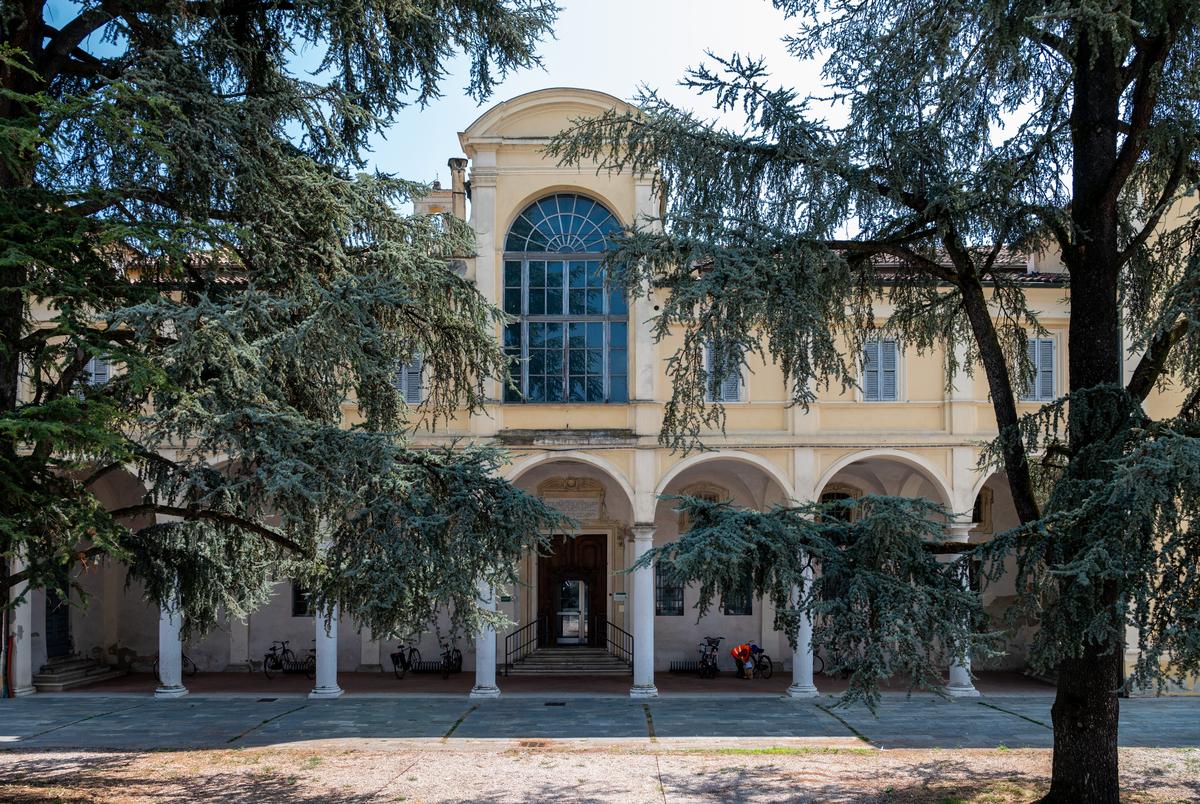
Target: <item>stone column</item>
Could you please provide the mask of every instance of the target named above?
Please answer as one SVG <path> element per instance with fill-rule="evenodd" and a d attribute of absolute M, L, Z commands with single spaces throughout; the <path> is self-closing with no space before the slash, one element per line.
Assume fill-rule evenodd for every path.
<path fill-rule="evenodd" d="M 949 681 L 945 690 L 950 697 L 979 697 L 980 693 L 974 686 L 972 681 L 970 656 L 968 654 L 961 662 L 952 659 L 949 666 Z M 954 541 L 968 541 L 970 531 L 974 523 L 950 525 L 950 538 Z M 955 556 L 953 560 L 963 587 L 969 591 L 969 573 L 966 559 Z"/>
<path fill-rule="evenodd" d="M 470 699 L 488 699 L 500 697 L 500 692 L 496 680 L 496 631 L 491 628 L 486 628 L 476 637 L 475 676 L 475 683 L 469 695 Z M 495 611 L 496 607 L 494 590 L 484 581 L 479 581 L 478 588 L 480 607 L 489 611 Z"/>
<path fill-rule="evenodd" d="M 321 612 L 316 612 L 314 618 L 315 628 L 316 684 L 308 697 L 315 700 L 326 699 L 335 699 L 341 697 L 344 691 L 337 684 L 337 653 L 338 607 L 334 605 L 327 616 Z"/>
<path fill-rule="evenodd" d="M 226 668 L 226 672 L 249 672 L 251 668 L 249 653 L 249 614 L 244 622 L 230 615 L 229 624 L 230 631 L 229 642 L 229 662 Z"/>
<path fill-rule="evenodd" d="M 813 681 L 812 620 L 808 614 L 804 613 L 800 617 L 795 647 L 793 653 L 792 683 L 787 690 L 787 696 L 795 698 L 809 698 L 818 696 L 819 692 Z M 793 590 L 794 598 L 798 604 L 804 593 L 808 592 L 812 582 L 812 568 L 809 564 L 803 571 L 803 587 Z"/>
<path fill-rule="evenodd" d="M 37 692 L 32 682 L 33 672 L 32 631 L 32 592 L 27 582 L 13 586 L 10 591 L 10 601 L 15 601 L 24 594 L 24 600 L 12 607 L 10 617 L 12 642 L 10 643 L 12 652 L 11 661 L 12 678 L 8 680 L 14 697 L 26 696 Z M 26 563 L 21 559 L 14 559 L 11 564 L 11 571 L 15 573 L 26 569 Z M 0 633 L 0 638 L 4 638 L 4 634 Z"/>
<path fill-rule="evenodd" d="M 170 699 L 184 696 L 189 693 L 182 681 L 182 646 L 181 637 L 182 615 L 175 603 L 160 607 L 158 667 L 159 684 L 154 693 L 155 699 Z"/>
<path fill-rule="evenodd" d="M 634 698 L 654 698 L 659 695 L 654 683 L 654 631 L 655 595 L 653 567 L 647 566 L 632 572 L 634 660 L 634 681 L 629 695 Z M 652 524 L 635 524 L 632 529 L 634 546 L 633 555 L 635 562 L 652 548 L 655 528 Z"/>

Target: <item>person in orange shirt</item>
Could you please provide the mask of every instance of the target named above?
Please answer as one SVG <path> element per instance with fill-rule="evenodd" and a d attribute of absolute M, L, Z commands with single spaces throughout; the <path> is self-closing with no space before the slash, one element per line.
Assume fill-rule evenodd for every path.
<path fill-rule="evenodd" d="M 752 647 L 749 643 L 743 643 L 732 648 L 730 652 L 735 662 L 737 669 L 737 674 L 739 678 L 750 678 L 753 670 Z"/>

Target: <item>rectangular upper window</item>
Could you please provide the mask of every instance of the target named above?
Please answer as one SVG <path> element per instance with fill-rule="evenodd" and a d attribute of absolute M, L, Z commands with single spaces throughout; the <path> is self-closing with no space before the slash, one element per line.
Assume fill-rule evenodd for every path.
<path fill-rule="evenodd" d="M 408 405 L 419 405 L 423 400 L 423 359 L 421 355 L 414 355 L 412 360 L 404 363 L 397 370 L 394 381 L 395 387 Z"/>
<path fill-rule="evenodd" d="M 729 366 L 716 366 L 716 350 L 712 344 L 707 344 L 705 350 L 705 369 L 707 377 L 706 399 L 710 402 L 724 403 L 741 401 L 743 386 L 740 364 L 736 364 Z"/>
<path fill-rule="evenodd" d="M 1055 342 L 1053 338 L 1030 338 L 1027 343 L 1027 357 L 1034 370 L 1034 376 L 1025 384 L 1021 397 L 1025 401 L 1053 401 L 1056 397 L 1055 370 Z"/>
<path fill-rule="evenodd" d="M 898 397 L 898 377 L 899 355 L 898 342 L 894 339 L 870 339 L 863 344 L 863 400 L 868 401 L 896 401 Z"/>

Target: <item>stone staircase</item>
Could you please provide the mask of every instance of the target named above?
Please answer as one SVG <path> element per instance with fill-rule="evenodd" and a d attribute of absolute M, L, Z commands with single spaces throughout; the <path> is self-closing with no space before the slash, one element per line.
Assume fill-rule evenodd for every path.
<path fill-rule="evenodd" d="M 581 646 L 540 647 L 523 658 L 514 662 L 509 671 L 509 675 L 609 675 L 618 676 L 631 674 L 632 669 L 629 663 L 601 648 Z"/>
<path fill-rule="evenodd" d="M 93 659 L 76 656 L 68 656 L 49 660 L 33 677 L 33 682 L 39 692 L 57 692 L 89 685 L 101 681 L 126 675 L 128 670 L 101 663 Z"/>

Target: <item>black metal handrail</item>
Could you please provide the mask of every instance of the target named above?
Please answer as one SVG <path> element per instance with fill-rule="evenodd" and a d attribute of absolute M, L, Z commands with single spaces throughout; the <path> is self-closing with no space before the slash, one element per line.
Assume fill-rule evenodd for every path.
<path fill-rule="evenodd" d="M 518 661 L 531 653 L 539 646 L 546 643 L 548 628 L 548 618 L 544 615 L 535 619 L 506 636 L 505 651 L 504 673 L 507 677 L 514 662 Z"/>
<path fill-rule="evenodd" d="M 627 661 L 632 667 L 634 656 L 634 639 L 631 634 L 610 621 L 603 614 L 591 615 L 590 632 L 590 638 L 594 643 L 599 642 L 610 654 Z"/>

